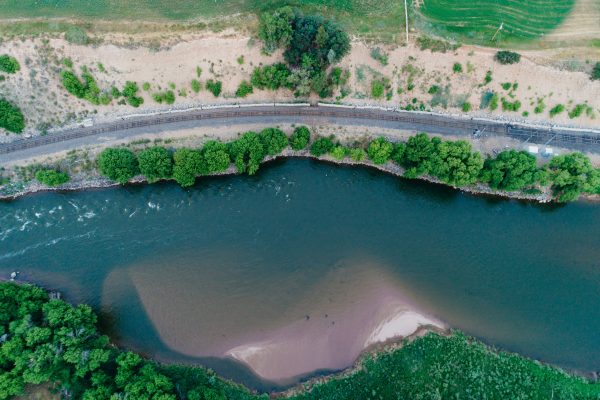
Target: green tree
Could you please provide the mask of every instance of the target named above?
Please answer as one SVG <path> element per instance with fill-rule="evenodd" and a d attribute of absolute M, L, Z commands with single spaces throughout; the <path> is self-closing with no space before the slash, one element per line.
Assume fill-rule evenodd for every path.
<path fill-rule="evenodd" d="M 254 132 L 250 131 L 245 133 L 238 139 L 231 143 L 229 149 L 230 155 L 236 166 L 238 172 L 253 175 L 258 171 L 260 164 L 266 155 L 266 151 L 260 136 Z"/>
<path fill-rule="evenodd" d="M 100 173 L 105 176 L 114 181 L 124 184 L 128 182 L 132 178 L 139 173 L 138 161 L 135 155 L 131 150 L 124 148 L 107 148 L 98 155 L 97 163 Z"/>
<path fill-rule="evenodd" d="M 548 166 L 553 191 L 558 201 L 565 202 L 576 200 L 582 192 L 595 192 L 600 185 L 600 178 L 597 171 L 593 167 L 589 158 L 581 153 L 572 153 L 552 158 Z"/>
<path fill-rule="evenodd" d="M 291 135 L 290 142 L 291 148 L 296 151 L 305 149 L 308 144 L 310 140 L 311 135 L 309 129 L 305 126 L 300 126 L 295 128 L 293 134 Z"/>
<path fill-rule="evenodd" d="M 212 140 L 205 143 L 202 152 L 204 158 L 206 162 L 208 172 L 213 173 L 225 171 L 230 165 L 230 160 L 226 145 L 220 142 Z"/>
<path fill-rule="evenodd" d="M 481 180 L 489 184 L 491 188 L 498 190 L 513 191 L 520 190 L 528 186 L 534 185 L 541 178 L 542 172 L 537 166 L 535 156 L 523 151 L 509 150 L 500 153 L 494 158 L 489 158 L 485 161 L 483 170 L 481 176 Z"/>
<path fill-rule="evenodd" d="M 207 173 L 208 168 L 205 160 L 199 151 L 185 148 L 175 150 L 173 157 L 174 161 L 173 172 L 173 177 L 177 183 L 178 183 L 183 187 L 189 187 L 194 185 L 196 177 Z"/>
<path fill-rule="evenodd" d="M 173 161 L 171 153 L 163 147 L 156 146 L 141 151 L 138 156 L 139 166 L 141 172 L 150 183 L 163 179 L 171 177 L 173 169 Z"/>
<path fill-rule="evenodd" d="M 471 184 L 476 182 L 479 176 L 483 166 L 483 160 L 480 153 L 472 151 L 471 144 L 465 141 L 460 140 L 458 141 L 443 141 L 437 144 L 435 154 L 435 156 L 431 158 L 432 162 L 430 173 L 436 176 L 444 182 L 452 185 L 461 186 Z"/>
<path fill-rule="evenodd" d="M 263 41 L 263 51 L 269 55 L 279 48 L 286 48 L 290 43 L 292 36 L 292 21 L 294 17 L 294 13 L 290 7 L 283 7 L 271 13 L 262 13 L 259 24 L 258 33 L 259 38 Z"/>
<path fill-rule="evenodd" d="M 0 128 L 3 128 L 10 132 L 16 133 L 20 133 L 24 130 L 25 126 L 25 120 L 23 114 L 19 108 L 8 101 L 4 99 L 0 98 Z"/>
<path fill-rule="evenodd" d="M 332 151 L 334 147 L 334 144 L 331 138 L 324 137 L 320 137 L 314 141 L 310 149 L 310 154 L 316 157 L 319 157 L 328 153 Z"/>
<path fill-rule="evenodd" d="M 391 158 L 394 148 L 393 144 L 383 137 L 380 137 L 372 141 L 371 141 L 368 147 L 367 152 L 369 159 L 375 164 L 385 164 Z"/>
<path fill-rule="evenodd" d="M 402 159 L 401 165 L 407 169 L 405 175 L 410 178 L 415 178 L 421 175 L 429 173 L 432 167 L 432 160 L 435 155 L 437 146 L 440 142 L 440 138 L 430 138 L 426 133 L 420 133 L 409 138 L 406 145 Z"/>
<path fill-rule="evenodd" d="M 58 186 L 67 183 L 69 180 L 69 175 L 65 173 L 50 169 L 43 169 L 37 171 L 35 175 L 36 179 L 41 183 L 48 186 Z"/>
<path fill-rule="evenodd" d="M 275 128 L 267 128 L 260 131 L 260 136 L 263 143 L 264 149 L 266 155 L 276 155 L 282 152 L 289 144 L 288 139 L 284 132 L 279 129 Z"/>

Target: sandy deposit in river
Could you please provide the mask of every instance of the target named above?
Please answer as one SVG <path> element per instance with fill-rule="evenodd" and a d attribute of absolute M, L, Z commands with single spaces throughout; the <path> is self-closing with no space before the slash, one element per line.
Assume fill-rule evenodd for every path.
<path fill-rule="evenodd" d="M 299 271 L 283 274 L 273 273 L 272 279 L 256 278 L 242 265 L 237 269 L 226 266 L 199 267 L 200 261 L 194 269 L 182 268 L 181 259 L 167 263 L 158 262 L 153 265 L 137 265 L 128 269 L 134 287 L 148 316 L 164 344 L 173 350 L 189 356 L 232 357 L 246 364 L 262 378 L 283 383 L 318 370 L 337 370 L 350 366 L 365 348 L 390 339 L 411 335 L 421 326 L 431 325 L 443 328 L 443 323 L 421 312 L 409 298 L 401 283 L 372 260 L 359 263 L 342 261 L 320 278 L 307 278 Z M 211 264 L 218 261 L 210 256 L 205 262 Z M 236 261 L 230 255 L 228 263 Z"/>

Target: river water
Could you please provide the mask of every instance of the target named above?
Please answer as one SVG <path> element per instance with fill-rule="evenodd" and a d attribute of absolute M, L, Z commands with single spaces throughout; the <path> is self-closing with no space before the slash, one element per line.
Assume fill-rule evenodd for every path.
<path fill-rule="evenodd" d="M 246 368 L 222 355 L 230 348 L 260 339 L 300 322 L 342 327 L 349 310 L 368 312 L 381 293 L 398 290 L 425 313 L 496 346 L 563 367 L 586 371 L 600 368 L 600 206 L 581 202 L 560 207 L 477 197 L 427 183 L 404 180 L 364 168 L 341 167 L 297 159 L 270 163 L 255 177 L 238 176 L 203 179 L 193 188 L 185 191 L 172 183 L 68 193 L 43 193 L 0 204 L 0 276 L 7 277 L 13 271 L 20 271 L 20 279 L 61 291 L 69 301 L 90 303 L 100 314 L 102 326 L 117 343 L 165 361 L 198 362 L 213 368 L 219 373 L 259 389 L 273 388 L 275 384 L 257 378 Z M 351 343 L 345 339 L 336 344 L 341 355 Z M 355 354 L 350 358 L 338 358 L 339 368 L 350 364 Z M 343 328 L 346 339 L 354 334 L 351 329 Z"/>

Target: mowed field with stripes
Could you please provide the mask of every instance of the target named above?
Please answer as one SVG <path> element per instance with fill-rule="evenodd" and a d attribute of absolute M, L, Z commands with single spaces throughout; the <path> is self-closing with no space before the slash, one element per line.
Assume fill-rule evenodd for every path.
<path fill-rule="evenodd" d="M 417 20 L 421 27 L 435 34 L 460 41 L 484 44 L 527 41 L 543 37 L 559 27 L 569 16 L 573 10 L 577 0 L 415 0 L 414 4 L 417 12 Z"/>

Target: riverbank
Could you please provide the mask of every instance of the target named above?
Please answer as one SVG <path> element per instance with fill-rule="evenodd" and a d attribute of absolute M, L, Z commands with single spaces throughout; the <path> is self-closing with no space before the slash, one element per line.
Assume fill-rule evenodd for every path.
<path fill-rule="evenodd" d="M 38 193 L 49 192 L 70 192 L 124 186 L 120 184 L 95 174 L 73 176 L 71 182 L 55 187 L 49 187 L 34 181 L 29 182 L 24 188 L 13 193 L 0 193 L 0 201 L 6 201 L 16 200 L 21 197 Z M 390 162 L 383 165 L 377 165 L 369 161 L 338 160 L 328 155 L 318 157 L 311 155 L 308 150 L 296 151 L 288 149 L 279 155 L 266 157 L 262 165 L 280 159 L 304 158 L 344 166 L 362 167 L 371 168 L 395 176 L 403 178 L 405 172 L 403 168 Z M 440 185 L 449 186 L 456 190 L 471 194 L 497 197 L 509 199 L 532 201 L 540 203 L 547 203 L 552 201 L 552 194 L 548 191 L 538 194 L 529 194 L 521 192 L 510 192 L 494 190 L 482 184 L 460 187 L 448 185 L 433 177 L 423 176 L 416 179 Z M 206 176 L 213 177 L 233 175 L 241 175 L 232 164 L 227 170 Z M 128 182 L 128 184 L 148 184 L 148 180 L 141 176 L 137 176 Z M 597 201 L 599 196 L 585 196 L 587 200 Z M 164 182 L 174 182 L 174 179 L 163 179 Z"/>

